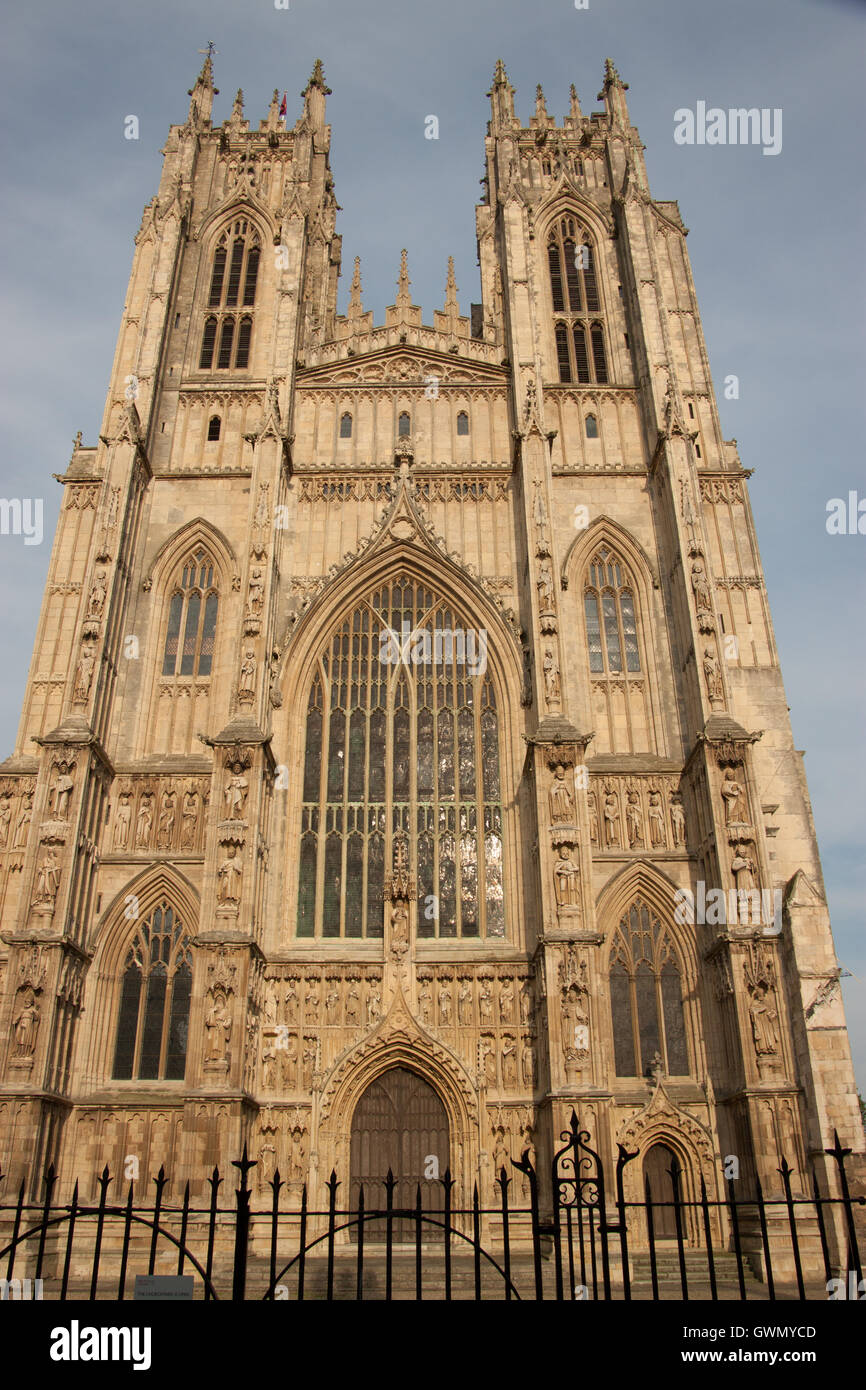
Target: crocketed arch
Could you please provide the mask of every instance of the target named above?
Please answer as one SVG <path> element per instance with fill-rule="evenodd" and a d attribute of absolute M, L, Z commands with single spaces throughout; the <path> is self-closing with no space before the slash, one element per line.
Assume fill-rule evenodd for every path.
<path fill-rule="evenodd" d="M 578 662 L 578 689 L 590 691 L 590 704 L 584 715 L 592 720 L 599 752 L 624 753 L 658 752 L 659 708 L 651 598 L 652 576 L 642 550 L 622 528 L 604 518 L 580 534 L 567 553 L 562 570 L 562 585 L 572 594 L 571 613 L 574 620 L 574 643 L 572 650 Z"/>
<path fill-rule="evenodd" d="M 304 768 L 302 795 L 286 827 L 301 891 L 287 883 L 286 898 L 299 904 L 290 930 L 302 936 L 382 935 L 382 884 L 395 858 L 405 850 L 411 872 L 418 878 L 418 935 L 503 938 L 506 928 L 504 905 L 514 892 L 514 708 L 519 699 L 519 668 L 501 618 L 455 590 L 449 561 L 426 554 L 421 575 L 417 550 L 398 544 L 332 587 L 317 613 L 309 614 L 288 651 L 283 704 L 291 711 L 289 763 Z"/>
<path fill-rule="evenodd" d="M 119 1014 L 123 992 L 123 977 L 131 952 L 142 937 L 142 926 L 149 923 L 153 926 L 154 914 L 167 906 L 173 915 L 171 930 L 180 927 L 180 936 L 189 940 L 188 946 L 179 938 L 180 955 L 191 965 L 191 942 L 198 928 L 199 898 L 192 884 L 169 864 L 147 868 L 125 885 L 102 915 L 94 936 L 95 953 L 93 965 L 88 975 L 86 1004 L 93 1023 L 86 1041 L 87 1051 L 86 1073 L 103 1082 L 109 1081 L 114 1068 Z M 175 948 L 171 964 L 181 963 Z M 150 935 L 162 935 L 163 922 L 157 923 L 158 931 Z M 138 1046 L 135 1053 L 140 1059 L 142 1048 Z M 167 1054 L 162 1043 L 163 1063 Z"/>
<path fill-rule="evenodd" d="M 224 588 L 230 587 L 229 581 L 238 571 L 238 562 L 232 546 L 223 533 L 204 517 L 197 517 L 187 523 L 164 542 L 150 563 L 144 577 L 144 588 L 158 593 L 166 580 L 183 560 L 187 551 L 199 545 L 210 551 L 219 567 Z"/>

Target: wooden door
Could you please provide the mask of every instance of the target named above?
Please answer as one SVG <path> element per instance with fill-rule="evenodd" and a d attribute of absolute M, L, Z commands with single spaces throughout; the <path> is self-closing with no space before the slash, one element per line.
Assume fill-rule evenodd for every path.
<path fill-rule="evenodd" d="M 360 1099 L 352 1120 L 350 1201 L 355 1210 L 361 1183 L 364 1187 L 365 1209 L 384 1209 L 386 1202 L 384 1180 L 390 1168 L 395 1179 L 394 1208 L 414 1208 L 419 1183 L 423 1210 L 438 1212 L 444 1208 L 444 1188 L 438 1179 L 450 1165 L 448 1120 L 443 1104 L 436 1092 L 417 1074 L 406 1068 L 396 1066 L 371 1083 Z M 410 1220 L 394 1220 L 394 1241 L 414 1241 L 414 1222 Z M 365 1223 L 365 1240 L 384 1241 L 387 1235 L 385 1220 Z M 434 1228 L 422 1228 L 422 1239 L 434 1238 Z"/>
<path fill-rule="evenodd" d="M 659 1143 L 651 1147 L 644 1160 L 644 1176 L 649 1179 L 653 1208 L 653 1226 L 655 1239 L 676 1239 L 676 1219 L 673 1205 L 657 1205 L 661 1203 L 672 1204 L 674 1199 L 673 1187 L 670 1172 L 674 1159 L 674 1154 L 666 1145 Z"/>

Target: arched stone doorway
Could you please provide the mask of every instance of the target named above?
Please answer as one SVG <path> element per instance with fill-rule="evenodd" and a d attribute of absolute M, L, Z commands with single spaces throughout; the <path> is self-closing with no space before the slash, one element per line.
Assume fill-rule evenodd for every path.
<path fill-rule="evenodd" d="M 351 1128 L 350 1195 L 352 1209 L 356 1208 L 362 1183 L 366 1208 L 385 1208 L 384 1180 L 390 1168 L 395 1179 L 394 1208 L 415 1208 L 419 1183 L 424 1211 L 440 1211 L 444 1204 L 444 1190 L 439 1179 L 450 1165 L 450 1136 L 446 1109 L 436 1091 L 413 1070 L 397 1066 L 385 1071 L 366 1088 L 354 1111 Z M 395 1242 L 414 1239 L 414 1222 L 407 1219 L 393 1221 Z M 365 1224 L 365 1239 L 384 1240 L 386 1235 L 385 1221 Z"/>
<path fill-rule="evenodd" d="M 643 1166 L 644 1178 L 649 1180 L 652 1201 L 654 1235 L 657 1240 L 676 1239 L 676 1219 L 673 1205 L 659 1205 L 674 1203 L 674 1192 L 670 1172 L 675 1156 L 671 1149 L 661 1142 L 652 1145 L 645 1156 Z"/>

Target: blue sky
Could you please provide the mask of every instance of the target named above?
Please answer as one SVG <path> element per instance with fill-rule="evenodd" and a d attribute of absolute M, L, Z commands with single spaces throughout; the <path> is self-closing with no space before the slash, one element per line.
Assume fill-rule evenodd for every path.
<path fill-rule="evenodd" d="M 408 247 L 413 296 L 428 320 L 443 301 L 447 256 L 454 254 L 462 310 L 480 297 L 473 226 L 495 58 L 503 57 L 523 120 L 533 112 L 536 82 L 542 82 L 551 114 L 565 115 L 572 80 L 586 112 L 595 109 L 608 54 L 630 86 L 628 103 L 645 145 L 652 194 L 681 204 L 716 388 L 730 372 L 740 377 L 740 399 L 720 402 L 725 435 L 737 438 L 743 464 L 756 470 L 750 486 L 796 743 L 803 747 L 840 962 L 852 973 L 843 987 L 861 1089 L 866 1088 L 866 945 L 864 941 L 864 689 L 863 620 L 865 536 L 829 536 L 825 528 L 827 499 L 866 494 L 864 459 L 864 194 L 862 137 L 866 7 L 851 0 L 593 0 L 581 11 L 569 0 L 436 0 L 293 0 L 281 11 L 269 0 L 154 0 L 136 7 L 81 0 L 73 7 L 47 0 L 5 10 L 0 111 L 2 162 L 0 448 L 2 496 L 45 498 L 45 541 L 28 547 L 20 536 L 0 536 L 0 620 L 6 677 L 0 690 L 0 757 L 12 751 L 61 491 L 50 475 L 64 471 L 76 429 L 95 442 L 141 209 L 156 189 L 166 128 L 185 119 L 191 87 L 208 39 L 217 45 L 215 121 L 224 120 L 240 85 L 251 122 L 264 117 L 273 87 L 286 90 L 291 124 L 315 56 L 324 61 L 344 267 L 340 305 L 345 306 L 353 256 L 361 255 L 365 305 L 380 321 L 394 294 L 401 246 Z M 766 158 L 757 147 L 678 146 L 673 139 L 675 109 L 710 105 L 783 108 L 783 149 Z M 139 116 L 140 140 L 124 140 L 124 117 Z M 423 138 L 426 115 L 439 116 L 439 141 Z"/>

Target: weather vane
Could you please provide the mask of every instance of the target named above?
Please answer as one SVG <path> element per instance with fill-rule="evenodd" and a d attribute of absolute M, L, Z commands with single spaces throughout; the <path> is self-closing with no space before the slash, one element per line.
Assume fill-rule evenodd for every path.
<path fill-rule="evenodd" d="M 199 53 L 206 54 L 211 58 L 220 51 L 216 50 L 212 41 L 208 41 L 207 49 L 203 50 L 198 50 Z"/>

